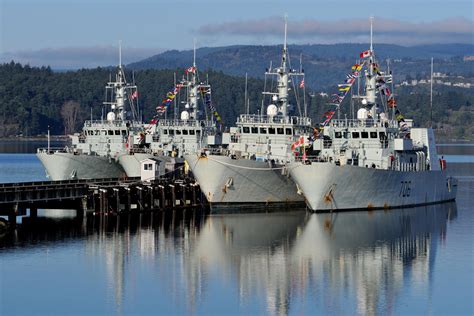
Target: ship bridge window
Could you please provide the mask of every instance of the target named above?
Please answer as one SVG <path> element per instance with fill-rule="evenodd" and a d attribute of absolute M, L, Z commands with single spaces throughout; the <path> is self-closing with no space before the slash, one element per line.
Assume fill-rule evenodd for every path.
<path fill-rule="evenodd" d="M 340 132 L 335 132 L 335 138 L 342 138 L 342 133 Z"/>
<path fill-rule="evenodd" d="M 108 130 L 108 134 L 109 136 L 114 135 L 114 131 L 112 130 Z"/>
<path fill-rule="evenodd" d="M 251 127 L 251 133 L 256 134 L 258 134 L 258 128 L 256 127 Z"/>
<path fill-rule="evenodd" d="M 169 135 L 174 135 L 174 130 L 172 129 L 169 130 Z"/>
<path fill-rule="evenodd" d="M 282 128 L 277 128 L 277 134 L 279 135 L 283 135 L 284 133 L 284 129 Z"/>
<path fill-rule="evenodd" d="M 352 138 L 354 139 L 358 139 L 360 137 L 359 132 L 352 132 Z"/>
<path fill-rule="evenodd" d="M 121 132 L 122 136 L 126 136 L 127 135 L 127 131 L 126 130 L 122 130 Z"/>
<path fill-rule="evenodd" d="M 287 128 L 285 129 L 286 135 L 292 135 L 292 129 L 291 128 Z"/>
<path fill-rule="evenodd" d="M 100 131 L 99 130 L 95 130 L 95 135 L 100 135 Z"/>
<path fill-rule="evenodd" d="M 243 129 L 243 133 L 250 133 L 250 128 L 248 126 L 244 126 Z"/>
<path fill-rule="evenodd" d="M 115 131 L 115 135 L 120 136 L 120 130 L 115 130 L 114 133 Z"/>
<path fill-rule="evenodd" d="M 370 131 L 370 138 L 377 138 L 377 132 L 372 131 L 371 133 Z"/>
<path fill-rule="evenodd" d="M 270 127 L 268 130 L 268 133 L 271 134 L 275 134 L 275 128 Z"/>
<path fill-rule="evenodd" d="M 189 134 L 191 135 L 195 135 L 195 130 L 189 130 Z"/>
<path fill-rule="evenodd" d="M 164 129 L 163 132 L 164 135 L 167 135 L 168 134 L 168 130 L 166 129 Z"/>
<path fill-rule="evenodd" d="M 349 138 L 349 133 L 346 131 L 344 131 L 343 134 L 343 138 L 345 139 Z"/>
<path fill-rule="evenodd" d="M 267 134 L 267 129 L 263 127 L 261 127 L 260 130 L 260 134 Z"/>
<path fill-rule="evenodd" d="M 102 130 L 101 133 L 101 135 L 107 135 L 107 131 L 106 130 Z"/>
<path fill-rule="evenodd" d="M 366 131 L 362 132 L 361 133 L 362 138 L 368 138 L 369 136 L 368 132 L 364 132 Z"/>
<path fill-rule="evenodd" d="M 188 129 L 187 131 L 186 129 L 182 131 L 183 135 L 188 135 Z"/>
<path fill-rule="evenodd" d="M 88 135 L 92 136 L 93 135 L 93 131 L 91 130 L 89 130 L 88 133 Z"/>
<path fill-rule="evenodd" d="M 176 135 L 181 135 L 181 130 L 176 129 L 178 130 L 176 130 Z"/>
<path fill-rule="evenodd" d="M 386 139 L 387 137 L 385 133 L 386 132 L 379 132 L 379 135 L 380 139 Z"/>

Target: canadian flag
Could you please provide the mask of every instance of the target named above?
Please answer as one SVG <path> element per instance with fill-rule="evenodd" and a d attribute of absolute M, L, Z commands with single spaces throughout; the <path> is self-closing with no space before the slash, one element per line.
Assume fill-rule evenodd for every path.
<path fill-rule="evenodd" d="M 190 67 L 185 70 L 185 73 L 194 73 L 196 70 L 197 69 L 193 66 Z"/>
<path fill-rule="evenodd" d="M 300 83 L 299 87 L 302 88 L 306 87 L 305 86 L 305 84 L 304 77 Z"/>
<path fill-rule="evenodd" d="M 366 58 L 371 56 L 372 55 L 372 51 L 370 50 L 365 51 L 360 53 L 360 58 Z"/>

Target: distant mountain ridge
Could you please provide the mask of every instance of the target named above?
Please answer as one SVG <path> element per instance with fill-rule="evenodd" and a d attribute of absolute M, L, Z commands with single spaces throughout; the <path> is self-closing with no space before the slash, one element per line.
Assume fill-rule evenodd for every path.
<path fill-rule="evenodd" d="M 299 68 L 299 61 L 301 56 L 303 61 L 303 67 L 306 71 L 307 85 L 313 88 L 322 89 L 331 86 L 341 78 L 358 58 L 360 53 L 368 48 L 370 44 L 309 44 L 307 45 L 289 45 L 290 61 L 292 68 Z M 462 66 L 462 57 L 466 55 L 474 55 L 474 45 L 466 44 L 437 44 L 412 46 L 408 47 L 391 44 L 373 44 L 379 63 L 389 58 L 396 62 L 405 59 L 409 62 L 410 66 L 400 63 L 395 66 L 400 80 L 409 75 L 414 76 L 422 71 L 427 61 L 433 56 L 437 61 L 438 71 L 457 73 L 461 75 L 469 75 L 470 68 Z M 247 45 L 235 45 L 222 47 L 205 47 L 197 49 L 196 54 L 198 68 L 202 70 L 212 69 L 233 75 L 243 76 L 247 72 L 250 77 L 262 78 L 265 70 L 272 60 L 274 66 L 278 66 L 280 62 L 282 45 L 265 46 Z M 151 69 L 168 69 L 187 68 L 192 64 L 193 50 L 169 50 L 134 63 L 129 64 L 127 68 L 136 70 Z"/>

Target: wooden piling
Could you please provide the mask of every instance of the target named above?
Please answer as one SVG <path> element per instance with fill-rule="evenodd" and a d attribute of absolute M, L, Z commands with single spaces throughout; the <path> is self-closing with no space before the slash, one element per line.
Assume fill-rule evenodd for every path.
<path fill-rule="evenodd" d="M 35 218 L 37 217 L 38 209 L 36 206 L 30 206 L 29 211 L 30 209 L 29 214 L 30 218 Z"/>
<path fill-rule="evenodd" d="M 120 213 L 120 188 L 113 188 L 115 203 L 114 202 L 115 211 L 117 214 Z"/>
<path fill-rule="evenodd" d="M 169 186 L 171 190 L 171 197 L 172 201 L 170 202 L 173 204 L 171 204 L 173 208 L 176 207 L 176 197 L 175 186 L 173 184 L 169 184 Z"/>

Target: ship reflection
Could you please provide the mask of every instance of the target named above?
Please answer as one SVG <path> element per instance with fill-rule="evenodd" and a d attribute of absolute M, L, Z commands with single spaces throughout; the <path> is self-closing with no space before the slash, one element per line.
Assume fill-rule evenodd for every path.
<path fill-rule="evenodd" d="M 429 294 L 432 284 L 432 276 L 439 244 L 444 241 L 448 221 L 456 217 L 456 204 L 448 204 L 400 210 L 327 214 L 309 214 L 303 211 L 283 213 L 205 216 L 197 212 L 174 212 L 165 214 L 94 218 L 90 218 L 84 223 L 69 218 L 61 224 L 56 218 L 53 223 L 18 230 L 17 234 L 0 240 L 0 247 L 36 245 L 41 242 L 83 238 L 85 254 L 91 265 L 104 267 L 110 303 L 119 314 L 144 282 L 141 278 L 141 270 L 149 274 L 143 277 L 150 281 L 156 289 L 148 289 L 151 294 L 158 288 L 166 290 L 174 304 L 182 305 L 189 314 L 199 311 L 199 307 L 214 300 L 211 283 L 217 283 L 223 288 L 231 288 L 235 296 L 226 299 L 239 301 L 238 306 L 249 306 L 257 300 L 265 305 L 259 313 L 284 315 L 289 313 L 328 312 L 336 314 L 375 314 L 392 310 L 405 284 L 415 282 L 425 287 Z"/>
<path fill-rule="evenodd" d="M 265 298 L 267 313 L 283 315 L 288 314 L 291 303 L 305 297 L 307 301 L 319 306 L 316 310 L 324 310 L 325 305 L 331 309 L 326 311 L 341 314 L 354 313 L 354 308 L 361 314 L 379 314 L 382 303 L 385 311 L 390 310 L 405 282 L 416 282 L 429 288 L 439 242 L 445 239 L 447 220 L 456 217 L 455 203 L 413 209 L 373 212 L 359 212 L 328 214 L 318 214 L 294 213 L 246 216 L 223 216 L 209 217 L 200 233 L 194 253 L 188 261 L 191 270 L 197 267 L 192 260 L 206 262 L 208 270 L 225 269 L 224 276 L 236 276 L 241 302 L 245 304 L 256 296 Z M 349 295 L 356 305 L 348 308 L 345 304 Z"/>

